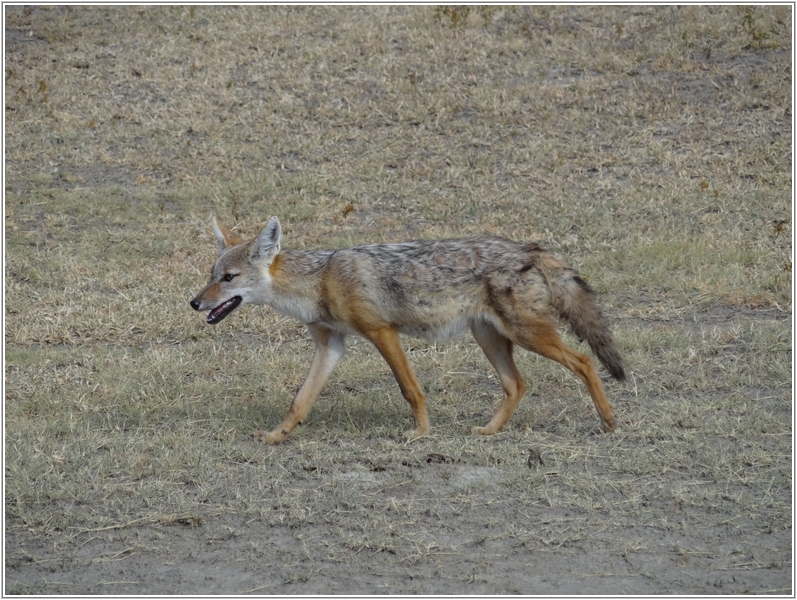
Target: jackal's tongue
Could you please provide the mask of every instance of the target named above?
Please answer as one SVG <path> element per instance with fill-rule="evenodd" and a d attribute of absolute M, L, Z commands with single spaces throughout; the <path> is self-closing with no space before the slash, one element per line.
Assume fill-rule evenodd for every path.
<path fill-rule="evenodd" d="M 235 309 L 240 303 L 242 299 L 240 296 L 236 296 L 226 301 L 217 307 L 211 310 L 206 320 L 207 324 L 217 324 Z"/>

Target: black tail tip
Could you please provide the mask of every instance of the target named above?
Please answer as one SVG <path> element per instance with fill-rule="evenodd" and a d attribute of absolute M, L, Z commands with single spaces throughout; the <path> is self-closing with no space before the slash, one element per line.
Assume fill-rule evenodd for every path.
<path fill-rule="evenodd" d="M 621 365 L 616 366 L 612 366 L 609 370 L 612 377 L 619 381 L 626 381 L 626 375 L 624 369 Z"/>

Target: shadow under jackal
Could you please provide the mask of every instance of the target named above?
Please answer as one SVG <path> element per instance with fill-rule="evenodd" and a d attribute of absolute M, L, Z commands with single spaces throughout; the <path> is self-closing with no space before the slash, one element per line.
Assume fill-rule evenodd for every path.
<path fill-rule="evenodd" d="M 210 311 L 206 323 L 216 324 L 242 304 L 265 304 L 307 325 L 316 347 L 310 370 L 282 423 L 272 431 L 256 431 L 253 437 L 267 443 L 281 443 L 295 426 L 304 420 L 337 362 L 345 354 L 345 335 L 358 334 L 373 343 L 389 365 L 414 415 L 416 427 L 407 434 L 413 438 L 425 435 L 429 429 L 424 393 L 400 344 L 398 332 L 432 340 L 445 340 L 469 329 L 498 374 L 504 395 L 502 404 L 485 427 L 473 427 L 473 433 L 487 435 L 499 431 L 514 412 L 527 388 L 512 358 L 514 344 L 561 363 L 582 379 L 590 394 L 606 431 L 614 429 L 617 421 L 590 358 L 563 344 L 555 325 L 560 318 L 589 346 L 614 378 L 624 380 L 623 362 L 591 289 L 574 269 L 534 243 L 519 243 L 498 237 L 487 237 L 368 245 L 338 250 L 302 251 L 281 248 L 281 226 L 275 216 L 255 239 L 247 242 L 213 218 L 212 225 L 218 241 L 218 256 L 209 282 L 190 303 L 196 311 Z"/>

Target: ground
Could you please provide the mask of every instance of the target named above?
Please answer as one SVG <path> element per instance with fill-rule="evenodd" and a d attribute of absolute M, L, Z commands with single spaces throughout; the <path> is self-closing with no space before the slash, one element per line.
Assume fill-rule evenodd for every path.
<path fill-rule="evenodd" d="M 5 6 L 5 594 L 484 594 L 563 595 L 793 593 L 792 499 L 792 287 L 791 6 L 456 7 Z M 538 242 L 570 261 L 596 290 L 627 366 L 628 380 L 621 384 L 600 373 L 619 425 L 606 435 L 582 383 L 558 365 L 519 350 L 515 355 L 529 390 L 504 431 L 492 437 L 472 436 L 471 427 L 485 424 L 501 397 L 496 376 L 476 344 L 466 337 L 443 344 L 401 340 L 428 396 L 431 435 L 407 442 L 411 414 L 384 362 L 364 340 L 354 340 L 307 420 L 280 446 L 263 446 L 249 434 L 278 424 L 308 369 L 313 348 L 305 329 L 265 307 L 245 307 L 212 328 L 187 303 L 205 284 L 216 252 L 209 215 L 250 237 L 278 214 L 286 247 L 311 248 L 489 233 Z"/>

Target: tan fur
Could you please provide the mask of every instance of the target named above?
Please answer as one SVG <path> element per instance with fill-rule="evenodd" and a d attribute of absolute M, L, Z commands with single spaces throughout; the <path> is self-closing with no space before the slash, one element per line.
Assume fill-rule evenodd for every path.
<path fill-rule="evenodd" d="M 621 358 L 590 287 L 568 265 L 535 244 L 523 244 L 496 237 L 361 246 L 347 249 L 304 252 L 281 248 L 281 227 L 274 216 L 258 237 L 248 243 L 213 218 L 219 251 L 208 285 L 190 302 L 195 311 L 209 310 L 208 323 L 216 324 L 241 304 L 266 304 L 306 324 L 317 348 L 310 369 L 283 422 L 271 432 L 257 431 L 255 438 L 267 443 L 279 443 L 305 418 L 339 359 L 345 354 L 345 335 L 358 334 L 373 343 L 390 367 L 414 415 L 416 428 L 407 433 L 412 437 L 423 436 L 429 429 L 424 393 L 402 349 L 399 332 L 433 340 L 447 339 L 469 329 L 497 372 L 505 399 L 487 426 L 473 428 L 474 433 L 485 435 L 499 431 L 513 414 L 527 388 L 512 357 L 514 344 L 559 362 L 581 378 L 588 389 L 606 431 L 614 430 L 616 419 L 590 358 L 566 346 L 556 330 L 556 320 L 565 321 L 579 337 L 586 340 L 613 377 L 623 380 L 624 371 Z"/>

